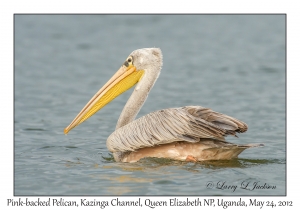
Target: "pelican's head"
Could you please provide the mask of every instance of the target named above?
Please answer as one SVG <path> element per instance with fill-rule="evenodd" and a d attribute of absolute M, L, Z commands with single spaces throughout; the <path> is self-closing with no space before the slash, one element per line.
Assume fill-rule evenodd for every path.
<path fill-rule="evenodd" d="M 72 129 L 86 120 L 111 101 L 118 96 L 133 86 L 140 81 L 145 71 L 160 71 L 162 66 L 162 54 L 160 48 L 144 48 L 133 51 L 127 58 L 123 64 L 120 68 L 112 77 L 92 98 L 85 106 L 75 118 L 68 127 L 67 126 L 64 130 L 65 135 Z"/>
<path fill-rule="evenodd" d="M 158 48 L 142 48 L 144 49 L 139 49 L 134 51 L 129 55 L 124 64 L 126 64 L 126 61 L 131 60 L 132 60 L 132 64 L 138 69 L 136 70 L 156 70 L 160 71 L 162 66 L 162 53 L 160 49 Z"/>

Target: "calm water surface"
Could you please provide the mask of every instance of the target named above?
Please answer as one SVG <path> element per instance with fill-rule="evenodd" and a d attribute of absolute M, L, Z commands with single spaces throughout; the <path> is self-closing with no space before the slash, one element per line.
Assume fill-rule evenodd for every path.
<path fill-rule="evenodd" d="M 167 15 L 125 15 L 16 15 L 15 20 L 15 94 L 14 191 L 15 195 L 285 195 L 286 191 L 285 74 L 285 16 L 261 15 Z M 83 124 L 73 130 L 67 135 L 63 135 L 63 130 L 97 91 L 115 72 L 133 50 L 145 47 L 161 47 L 164 57 L 164 65 L 160 76 L 138 116 L 139 117 L 156 110 L 187 105 L 200 105 L 235 117 L 247 123 L 250 130 L 236 138 L 230 136 L 227 140 L 236 143 L 264 143 L 265 147 L 246 150 L 236 160 L 192 163 L 149 158 L 133 164 L 115 162 L 106 147 L 106 139 L 114 130 L 118 117 L 130 94 L 131 90 L 116 99 Z M 273 188 L 248 190 L 239 187 L 247 182 L 250 189 L 256 181 L 260 185 L 267 185 Z M 238 186 L 235 191 L 225 187 Z"/>

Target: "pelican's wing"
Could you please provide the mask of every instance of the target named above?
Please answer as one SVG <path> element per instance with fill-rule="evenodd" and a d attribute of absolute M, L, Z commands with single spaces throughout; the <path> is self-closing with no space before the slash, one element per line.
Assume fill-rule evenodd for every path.
<path fill-rule="evenodd" d="M 123 152 L 128 151 L 133 151 L 140 148 L 169 143 L 176 141 L 181 141 L 196 142 L 201 141 L 201 138 L 211 138 L 225 141 L 224 136 L 229 135 L 234 135 L 238 132 L 245 132 L 247 129 L 247 125 L 239 120 L 223 114 L 215 112 L 210 109 L 199 106 L 185 106 L 187 107 L 165 109 L 153 112 L 134 121 L 118 129 L 110 135 L 107 141 L 107 147 L 111 152 L 115 152 L 119 151 Z"/>

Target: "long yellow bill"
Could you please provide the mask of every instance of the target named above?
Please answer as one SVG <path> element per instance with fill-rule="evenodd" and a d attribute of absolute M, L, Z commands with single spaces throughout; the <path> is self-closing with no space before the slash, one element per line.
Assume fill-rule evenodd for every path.
<path fill-rule="evenodd" d="M 136 84 L 141 78 L 144 73 L 144 70 L 137 70 L 134 65 L 130 64 L 127 68 L 126 64 L 122 66 L 104 86 L 99 90 L 85 106 L 75 118 L 71 123 L 71 124 L 64 129 L 64 133 L 66 134 L 72 129 L 86 120 L 111 101 L 118 96 Z"/>

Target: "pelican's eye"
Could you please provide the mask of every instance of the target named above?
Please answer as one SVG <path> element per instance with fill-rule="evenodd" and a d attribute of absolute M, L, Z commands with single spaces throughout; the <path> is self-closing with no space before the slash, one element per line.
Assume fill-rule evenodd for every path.
<path fill-rule="evenodd" d="M 127 58 L 127 62 L 130 64 L 134 63 L 133 62 L 133 58 L 131 56 Z"/>
<path fill-rule="evenodd" d="M 129 56 L 124 63 L 124 64 L 127 68 L 129 65 L 133 65 L 133 58 L 130 56 Z"/>

